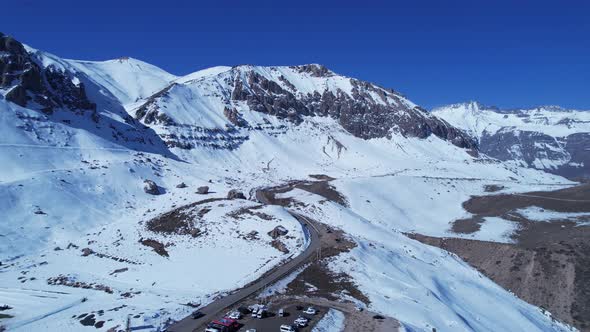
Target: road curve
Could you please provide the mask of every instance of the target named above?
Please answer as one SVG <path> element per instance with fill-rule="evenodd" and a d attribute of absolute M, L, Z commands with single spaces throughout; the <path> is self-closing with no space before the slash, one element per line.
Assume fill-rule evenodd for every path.
<path fill-rule="evenodd" d="M 319 239 L 320 235 L 317 229 L 307 217 L 290 211 L 287 211 L 300 222 L 304 230 L 309 235 L 309 245 L 301 254 L 289 261 L 272 269 L 257 280 L 236 291 L 209 304 L 199 309 L 205 316 L 199 319 L 194 319 L 190 316 L 184 318 L 167 328 L 167 332 L 191 332 L 195 331 L 209 321 L 220 318 L 225 314 L 225 309 L 245 299 L 269 285 L 278 281 L 304 264 L 320 247 L 321 243 Z M 264 204 L 271 204 L 262 189 L 255 192 L 257 200 Z"/>

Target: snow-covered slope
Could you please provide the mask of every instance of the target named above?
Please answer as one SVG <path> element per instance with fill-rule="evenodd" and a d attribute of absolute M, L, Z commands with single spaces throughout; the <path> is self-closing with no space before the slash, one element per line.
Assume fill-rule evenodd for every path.
<path fill-rule="evenodd" d="M 515 160 L 521 164 L 549 171 L 568 176 L 590 176 L 590 155 L 587 148 L 590 144 L 590 111 L 567 110 L 553 106 L 539 107 L 531 109 L 511 110 L 502 110 L 491 107 L 487 107 L 475 102 L 451 105 L 433 110 L 433 114 L 466 131 L 479 141 L 479 146 L 481 151 L 493 157 L 503 160 Z"/>
<path fill-rule="evenodd" d="M 67 60 L 68 63 L 81 72 L 92 78 L 95 82 L 105 88 L 125 105 L 136 102 L 153 94 L 169 84 L 177 77 L 157 67 L 136 59 L 125 57 L 117 59 L 97 62 L 98 61 L 91 61 Z"/>
<path fill-rule="evenodd" d="M 415 203 L 421 191 L 431 199 L 444 190 L 444 182 L 414 183 L 411 179 L 426 177 L 464 179 L 467 184 L 433 204 L 443 220 L 459 215 L 462 199 L 480 192 L 479 184 L 489 181 L 517 183 L 522 190 L 572 184 L 561 177 L 476 156 L 474 142 L 461 131 L 425 111 L 392 90 L 340 76 L 318 65 L 283 67 L 217 67 L 178 78 L 134 60 L 94 63 L 67 60 L 28 48 L 0 34 L 0 210 L 4 214 L 0 224 L 0 301 L 13 307 L 1 323 L 19 330 L 87 330 L 81 322 L 92 313 L 98 331 L 124 326 L 127 315 L 134 317 L 132 324 L 159 327 L 169 318 L 180 318 L 192 309 L 183 305 L 190 301 L 212 302 L 215 296 L 247 283 L 307 245 L 299 224 L 280 207 L 262 207 L 250 201 L 225 199 L 228 189 L 239 189 L 247 195 L 255 188 L 308 178 L 310 174 L 326 174 L 344 180 L 337 185 L 353 198 L 364 192 L 381 207 L 392 203 L 397 211 L 396 223 L 387 223 L 383 214 L 356 216 L 367 211 L 360 200 L 351 202 L 351 225 L 340 224 L 338 207 L 325 210 L 327 222 L 350 232 L 362 245 L 351 253 L 360 265 L 353 275 L 371 297 L 378 296 L 371 277 L 386 264 L 386 274 L 379 275 L 379 288 L 399 291 L 402 283 L 411 288 L 403 300 L 382 297 L 375 300 L 375 308 L 407 323 L 407 327 L 441 326 L 437 331 L 451 331 L 456 326 L 485 330 L 489 308 L 480 303 L 502 304 L 509 320 L 492 326 L 560 328 L 477 273 L 456 258 L 406 238 L 396 230 L 419 229 L 431 234 L 444 234 L 450 220 L 431 221 L 432 214 L 420 212 Z M 197 208 L 181 214 L 191 226 L 191 232 L 166 234 L 149 229 L 149 221 L 181 206 L 199 201 Z M 429 308 L 421 307 L 433 286 L 432 275 L 437 268 L 453 272 L 439 281 L 466 280 L 459 297 L 452 294 L 454 286 L 445 287 L 426 317 L 418 319 Z M 280 224 L 291 234 L 283 241 L 290 253 L 281 252 L 273 246 L 267 232 Z M 226 273 L 219 280 L 217 272 L 200 264 L 230 262 L 240 263 L 240 273 Z M 390 235 L 400 243 L 388 244 L 373 256 L 366 241 L 386 242 L 383 237 Z M 143 190 L 145 179 L 156 182 L 160 195 L 150 195 Z M 422 263 L 400 248 L 405 243 L 421 254 Z M 482 300 L 465 312 L 474 302 L 463 295 L 474 289 Z M 402 192 L 412 185 L 412 196 L 389 195 L 389 191 Z M 210 195 L 196 194 L 198 186 L 210 186 Z M 444 319 L 447 312 L 453 312 L 457 325 Z M 359 224 L 369 225 L 370 233 L 364 237 Z M 409 269 L 396 269 L 396 262 L 408 263 Z M 382 176 L 395 177 L 376 184 L 372 181 Z M 389 310 L 409 303 L 403 310 Z M 372 190 L 378 184 L 387 188 Z"/>
<path fill-rule="evenodd" d="M 494 283 L 452 254 L 438 248 L 426 246 L 403 235 L 396 228 L 397 214 L 383 222 L 375 222 L 345 207 L 303 190 L 296 189 L 281 196 L 296 199 L 293 207 L 309 217 L 326 222 L 330 225 L 344 230 L 358 245 L 351 252 L 340 255 L 330 263 L 330 268 L 339 273 L 344 272 L 349 273 L 371 301 L 371 309 L 398 319 L 406 331 L 568 331 L 569 327 L 551 319 L 546 311 L 526 303 Z M 346 196 L 350 199 L 364 200 L 369 190 Z M 424 208 L 424 202 L 413 201 L 409 206 Z M 433 211 L 445 213 L 444 209 L 434 207 Z M 415 182 L 423 180 L 419 176 Z"/>

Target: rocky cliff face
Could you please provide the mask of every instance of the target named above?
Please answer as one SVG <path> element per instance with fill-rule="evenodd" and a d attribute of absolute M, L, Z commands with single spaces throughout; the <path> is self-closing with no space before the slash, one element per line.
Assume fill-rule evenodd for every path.
<path fill-rule="evenodd" d="M 49 114 L 58 108 L 64 108 L 81 111 L 96 111 L 96 105 L 87 98 L 84 84 L 70 74 L 53 66 L 42 67 L 34 56 L 28 53 L 23 45 L 13 38 L 0 33 L 0 89 L 6 90 L 5 99 L 24 107 L 40 108 L 44 112 Z"/>
<path fill-rule="evenodd" d="M 477 147 L 475 140 L 443 120 L 423 110 L 392 90 L 379 87 L 370 83 L 338 75 L 319 65 L 305 65 L 286 67 L 268 67 L 238 66 L 217 74 L 203 77 L 182 84 L 174 83 L 154 95 L 135 111 L 136 117 L 148 125 L 157 124 L 170 127 L 191 126 L 184 114 L 179 114 L 178 110 L 193 112 L 197 114 L 212 113 L 223 114 L 227 123 L 215 125 L 227 128 L 226 134 L 231 135 L 232 130 L 257 130 L 269 124 L 262 121 L 249 121 L 247 114 L 252 111 L 283 120 L 294 125 L 300 125 L 307 117 L 328 117 L 334 119 L 347 131 L 357 137 L 364 139 L 390 137 L 394 134 L 400 134 L 407 137 L 425 138 L 434 135 L 457 146 L 475 151 Z M 196 99 L 208 99 L 207 104 Z"/>
<path fill-rule="evenodd" d="M 61 125 L 65 125 L 74 130 L 67 135 L 73 142 L 76 138 L 76 130 L 82 129 L 117 145 L 128 147 L 141 151 L 157 152 L 166 155 L 171 155 L 161 138 L 151 129 L 143 125 L 128 114 L 119 100 L 109 92 L 108 88 L 98 83 L 102 77 L 98 80 L 88 75 L 66 60 L 28 47 L 11 37 L 0 33 L 0 102 L 10 102 L 22 108 L 9 106 L 15 113 L 19 121 L 16 125 L 30 134 L 35 140 L 40 139 L 47 143 L 52 141 L 53 135 Z M 68 141 L 63 144 L 73 143 Z"/>
<path fill-rule="evenodd" d="M 505 161 L 512 160 L 526 166 L 547 171 L 571 178 L 584 177 L 590 177 L 590 154 L 587 149 L 590 144 L 590 111 L 574 111 L 552 106 L 520 110 L 502 110 L 473 103 L 451 105 L 434 110 L 433 113 L 469 133 L 478 141 L 480 151 L 492 157 Z"/>

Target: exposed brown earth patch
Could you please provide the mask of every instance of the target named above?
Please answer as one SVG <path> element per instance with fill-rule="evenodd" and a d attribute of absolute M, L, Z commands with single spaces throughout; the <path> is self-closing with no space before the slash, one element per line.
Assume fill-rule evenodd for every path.
<path fill-rule="evenodd" d="M 263 212 L 257 211 L 263 207 L 263 205 L 256 205 L 258 206 L 248 207 L 243 207 L 231 212 L 226 215 L 235 219 L 243 219 L 245 215 L 254 216 L 259 218 L 263 220 L 271 221 L 276 219 L 271 215 Z"/>
<path fill-rule="evenodd" d="M 169 257 L 169 255 L 165 247 L 165 245 L 153 239 L 143 239 L 143 238 L 138 241 L 142 244 L 142 245 L 150 247 L 158 254 L 161 256 L 165 257 Z"/>
<path fill-rule="evenodd" d="M 277 239 L 271 241 L 271 246 L 273 247 L 279 251 L 285 254 L 287 254 L 290 252 L 286 245 L 281 241 Z"/>
<path fill-rule="evenodd" d="M 200 230 L 195 225 L 195 219 L 200 219 L 212 209 L 206 206 L 199 208 L 199 206 L 205 204 L 221 200 L 225 200 L 220 198 L 210 198 L 185 205 L 155 217 L 152 219 L 146 222 L 146 228 L 150 231 L 157 233 L 172 235 L 172 234 L 197 236 L 201 234 Z"/>
<path fill-rule="evenodd" d="M 370 303 L 369 299 L 362 293 L 347 274 L 343 273 L 333 273 L 327 266 L 327 261 L 321 262 L 314 262 L 298 275 L 297 278 L 287 285 L 286 295 L 302 295 L 326 298 L 327 300 L 335 301 L 339 299 L 339 295 L 346 294 L 359 300 L 366 304 Z"/>
<path fill-rule="evenodd" d="M 320 235 L 321 249 L 317 254 L 315 258 L 292 282 L 287 285 L 287 294 L 292 296 L 311 295 L 317 297 L 321 297 L 332 300 L 337 300 L 339 294 L 345 294 L 353 297 L 367 304 L 371 301 L 361 292 L 348 275 L 344 273 L 338 274 L 331 271 L 328 267 L 330 259 L 354 248 L 356 244 L 348 238 L 343 231 L 318 222 L 314 222 L 310 227 L 315 227 Z M 268 188 L 264 191 L 264 195 L 270 204 L 288 206 L 298 203 L 288 199 L 276 198 L 277 193 L 284 193 L 296 188 L 306 190 L 317 194 L 327 199 L 340 204 L 347 204 L 342 195 L 338 192 L 326 181 L 319 181 L 315 182 L 295 182 L 282 187 Z M 295 213 L 295 217 L 299 218 Z"/>
<path fill-rule="evenodd" d="M 328 200 L 335 202 L 344 206 L 348 206 L 348 202 L 347 202 L 345 197 L 341 194 L 327 181 L 314 181 L 312 182 L 302 182 L 295 185 L 295 187 L 318 195 L 323 197 Z"/>
<path fill-rule="evenodd" d="M 575 278 L 575 262 L 567 255 L 550 249 L 538 250 L 527 249 L 510 244 L 453 238 L 435 238 L 412 233 L 410 237 L 424 243 L 455 253 L 472 266 L 501 286 L 515 293 L 522 299 L 530 303 L 547 309 L 557 318 L 569 323 L 574 323 L 571 313 L 573 300 L 575 296 L 574 284 Z"/>
<path fill-rule="evenodd" d="M 481 229 L 481 225 L 484 221 L 483 217 L 479 216 L 475 216 L 470 218 L 461 219 L 454 221 L 452 225 L 451 230 L 456 233 L 469 234 L 477 232 Z"/>
<path fill-rule="evenodd" d="M 561 212 L 590 212 L 590 184 L 583 184 L 579 186 L 548 192 L 531 192 L 520 194 L 502 194 L 486 196 L 474 196 L 462 205 L 468 212 L 485 216 L 500 216 L 514 210 L 531 206 L 537 206 L 546 209 Z"/>
<path fill-rule="evenodd" d="M 346 237 L 345 233 L 339 229 L 332 228 L 325 224 L 314 222 L 314 227 L 316 227 L 321 235 L 321 250 L 317 252 L 315 259 L 290 283 L 287 286 L 287 295 L 301 295 L 319 297 L 325 298 L 334 301 L 338 300 L 339 295 L 345 294 L 361 301 L 366 304 L 370 303 L 369 299 L 359 290 L 357 286 L 346 273 L 335 273 L 328 268 L 328 264 L 332 258 L 349 251 L 356 247 L 355 243 Z"/>
<path fill-rule="evenodd" d="M 301 189 L 320 196 L 328 200 L 344 206 L 348 206 L 348 203 L 344 195 L 338 192 L 330 183 L 332 178 L 322 175 L 315 175 L 320 178 L 324 177 L 330 180 L 310 181 L 293 181 L 283 186 L 271 188 L 266 188 L 264 191 L 266 197 L 269 201 L 269 204 L 288 206 L 292 204 L 298 204 L 289 198 L 278 198 L 277 195 L 290 191 L 295 188 Z"/>
<path fill-rule="evenodd" d="M 520 194 L 503 194 L 473 197 L 462 205 L 473 217 L 454 221 L 451 229 L 457 233 L 472 233 L 478 231 L 485 217 L 499 217 L 517 223 L 519 227 L 512 236 L 516 243 L 510 244 L 452 238 L 436 238 L 415 234 L 409 235 L 413 238 L 427 244 L 439 247 L 456 254 L 500 285 L 514 292 L 517 296 L 530 303 L 547 309 L 557 318 L 582 330 L 590 330 L 590 243 L 590 226 L 580 226 L 573 220 L 533 221 L 518 213 L 517 210 L 533 206 L 559 212 L 590 212 L 590 183 L 549 192 L 532 192 Z"/>

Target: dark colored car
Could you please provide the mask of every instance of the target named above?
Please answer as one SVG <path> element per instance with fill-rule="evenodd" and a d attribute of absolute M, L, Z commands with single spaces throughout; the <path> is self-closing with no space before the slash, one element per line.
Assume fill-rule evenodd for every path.
<path fill-rule="evenodd" d="M 203 312 L 199 311 L 194 311 L 191 316 L 192 316 L 193 319 L 198 319 L 206 315 Z"/>
<path fill-rule="evenodd" d="M 238 308 L 237 311 L 239 311 L 242 315 L 246 315 L 251 313 L 251 311 L 247 308 L 242 306 Z"/>

